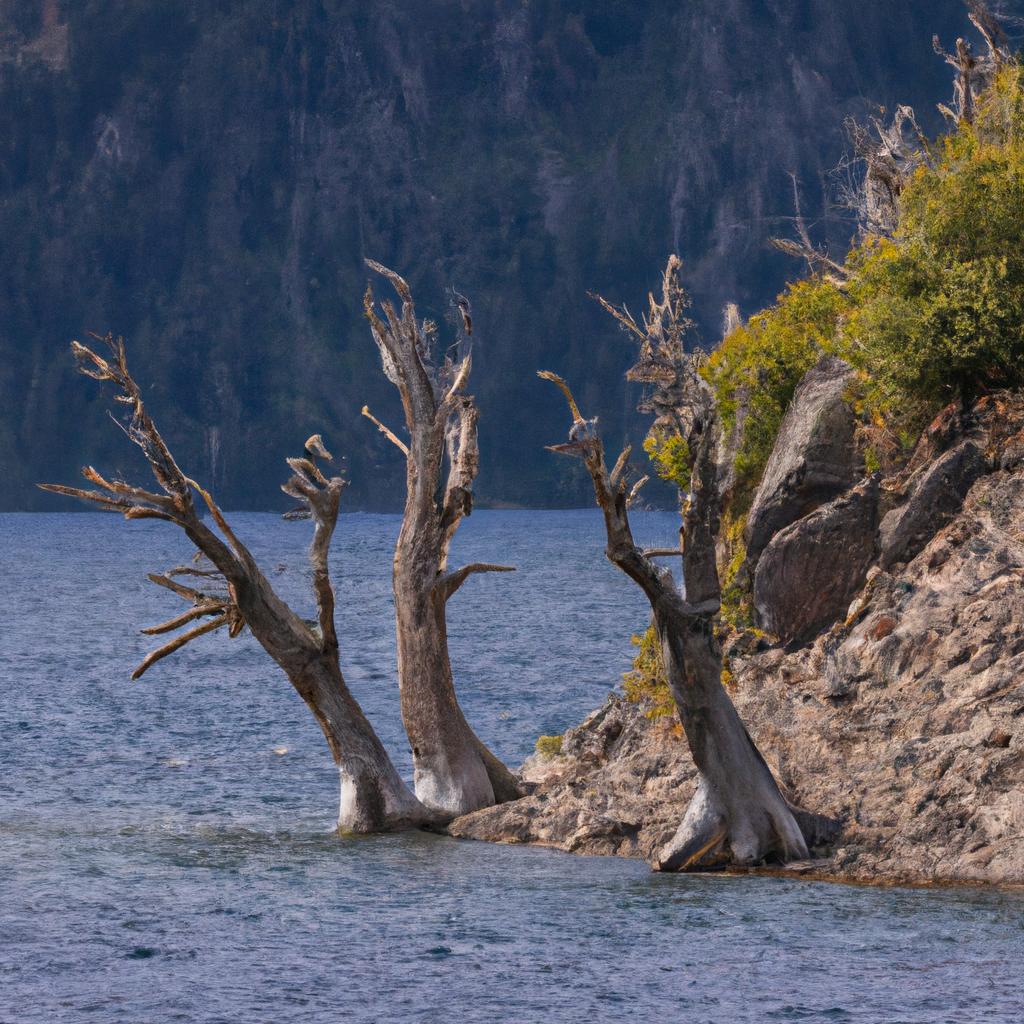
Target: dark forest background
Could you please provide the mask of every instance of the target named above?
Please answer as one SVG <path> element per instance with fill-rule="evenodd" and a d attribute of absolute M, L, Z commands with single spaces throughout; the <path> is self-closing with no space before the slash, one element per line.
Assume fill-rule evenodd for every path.
<path fill-rule="evenodd" d="M 37 480 L 70 482 L 86 461 L 108 474 L 134 467 L 129 445 L 107 417 L 100 390 L 74 374 L 67 343 L 90 329 L 125 334 L 136 376 L 149 388 L 149 405 L 188 473 L 213 486 L 226 508 L 283 508 L 284 458 L 317 430 L 349 466 L 348 508 L 397 509 L 403 489 L 403 463 L 358 411 L 364 403 L 396 428 L 401 415 L 360 312 L 367 254 L 407 275 L 422 314 L 445 322 L 447 284 L 473 300 L 476 347 L 473 384 L 481 409 L 480 504 L 550 506 L 590 503 L 577 467 L 542 450 L 565 435 L 564 410 L 534 373 L 554 368 L 572 381 L 585 409 L 601 417 L 609 447 L 643 430 L 622 377 L 631 347 L 585 294 L 593 288 L 638 310 L 670 250 L 681 253 L 703 343 L 715 344 L 726 301 L 748 314 L 769 302 L 799 267 L 767 246 L 768 236 L 787 233 L 794 170 L 818 236 L 842 252 L 854 228 L 830 203 L 833 169 L 846 151 L 843 120 L 906 101 L 935 129 L 934 104 L 949 94 L 949 71 L 931 50 L 933 31 L 949 43 L 968 28 L 961 0 L 495 0 L 6 0 L 0 7 L 0 509 L 68 508 L 31 486 Z"/>

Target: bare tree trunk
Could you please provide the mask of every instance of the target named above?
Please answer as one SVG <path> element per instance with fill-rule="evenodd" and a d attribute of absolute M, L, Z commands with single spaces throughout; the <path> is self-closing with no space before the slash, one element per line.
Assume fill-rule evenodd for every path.
<path fill-rule="evenodd" d="M 339 828 L 346 832 L 360 833 L 416 827 L 430 822 L 432 817 L 399 775 L 380 740 L 345 684 L 336 662 L 326 656 L 312 664 L 302 673 L 290 678 L 321 726 L 338 769 L 340 783 Z"/>
<path fill-rule="evenodd" d="M 773 856 L 783 860 L 807 857 L 806 841 L 767 764 L 752 741 L 721 682 L 721 654 L 710 623 L 705 616 L 680 616 L 670 611 L 656 614 L 656 625 L 669 683 L 699 775 L 698 789 L 675 836 L 658 854 L 655 867 L 667 871 L 724 863 L 751 864 Z"/>
<path fill-rule="evenodd" d="M 412 749 L 417 797 L 427 806 L 444 815 L 453 817 L 523 795 L 517 779 L 474 733 L 461 710 L 455 691 L 447 643 L 447 602 L 470 575 L 481 571 L 510 571 L 510 567 L 476 563 L 451 572 L 448 568 L 449 545 L 462 519 L 472 511 L 472 485 L 478 469 L 477 410 L 473 399 L 463 393 L 472 366 L 468 343 L 472 328 L 467 299 L 457 296 L 463 327 L 462 337 L 450 350 L 467 349 L 457 360 L 446 355 L 438 367 L 432 362 L 435 325 L 417 322 L 410 289 L 400 275 L 368 259 L 367 265 L 388 279 L 403 302 L 400 316 L 388 299 L 381 303 L 383 319 L 377 314 L 369 288 L 363 305 L 386 373 L 401 395 L 409 437 L 408 445 L 363 408 L 385 436 L 403 452 L 407 462 L 407 490 L 403 522 L 395 552 L 393 581 L 395 602 L 400 697 L 403 720 Z"/>
<path fill-rule="evenodd" d="M 288 460 L 294 475 L 283 489 L 302 502 L 302 514 L 315 520 L 315 532 L 310 554 L 318 613 L 318 631 L 311 630 L 277 595 L 248 550 L 235 535 L 210 494 L 182 473 L 143 405 L 140 389 L 128 371 L 123 341 L 109 335 L 104 339 L 114 358 L 109 362 L 77 342 L 71 347 L 82 372 L 96 380 L 113 382 L 121 393 L 115 397 L 131 409 L 125 434 L 142 449 L 162 493 L 150 492 L 118 480 L 108 481 L 89 466 L 82 474 L 97 487 L 96 491 L 46 484 L 44 489 L 87 500 L 105 510 L 119 512 L 129 519 L 154 518 L 173 523 L 183 530 L 212 568 L 199 561 L 149 578 L 193 605 L 190 611 L 142 632 L 162 635 L 203 618 L 209 621 L 189 628 L 146 657 L 132 675 L 138 679 L 148 668 L 198 637 L 227 626 L 231 638 L 247 627 L 286 674 L 321 726 L 340 775 L 339 828 L 345 831 L 368 832 L 418 826 L 436 819 L 402 781 L 374 730 L 347 687 L 341 671 L 334 619 L 334 593 L 328 569 L 328 553 L 339 510 L 343 479 L 325 477 L 316 464 L 317 458 L 332 461 L 318 434 L 306 441 L 306 456 Z M 199 493 L 219 533 L 208 526 L 194 505 L 193 492 Z M 180 582 L 181 577 L 195 577 L 200 583 L 191 587 Z"/>
<path fill-rule="evenodd" d="M 627 488 L 628 447 L 609 473 L 596 423 L 583 418 L 564 380 L 551 373 L 540 374 L 560 386 L 574 416 L 569 443 L 552 447 L 554 451 L 581 457 L 590 473 L 606 526 L 608 558 L 640 586 L 650 603 L 672 693 L 699 777 L 698 788 L 675 836 L 654 860 L 660 870 L 687 870 L 727 863 L 752 864 L 769 858 L 798 859 L 809 855 L 804 834 L 722 685 L 722 655 L 715 631 L 721 601 L 715 549 L 719 529 L 718 422 L 713 396 L 681 344 L 689 323 L 683 314 L 688 302 L 678 280 L 679 259 L 671 256 L 664 276 L 662 301 L 652 299 L 642 329 L 627 312 L 600 300 L 624 327 L 640 339 L 640 358 L 628 377 L 655 386 L 646 408 L 656 413 L 660 427 L 676 431 L 688 444 L 691 467 L 690 493 L 684 506 L 683 565 L 685 600 L 671 576 L 633 542 L 627 509 L 640 484 Z"/>

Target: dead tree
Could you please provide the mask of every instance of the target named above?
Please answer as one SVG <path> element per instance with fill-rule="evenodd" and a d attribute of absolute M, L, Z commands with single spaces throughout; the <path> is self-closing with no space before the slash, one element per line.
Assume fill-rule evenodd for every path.
<path fill-rule="evenodd" d="M 888 236 L 895 232 L 899 218 L 899 197 L 916 169 L 932 163 L 935 157 L 931 145 L 919 125 L 912 107 L 900 104 L 889 122 L 874 116 L 866 124 L 850 118 L 845 125 L 853 150 L 853 157 L 844 161 L 836 171 L 841 178 L 855 167 L 860 169 L 859 175 L 840 184 L 840 203 L 856 212 L 862 234 Z M 971 42 L 958 37 L 952 52 L 946 52 L 937 35 L 933 37 L 933 48 L 955 71 L 952 105 L 940 104 L 938 108 L 952 127 L 974 123 L 979 99 L 992 84 L 999 71 L 1013 60 L 1008 40 L 997 18 L 982 0 L 965 0 L 969 19 L 985 41 L 985 54 L 976 54 Z"/>
<path fill-rule="evenodd" d="M 855 154 L 850 164 L 862 167 L 861 180 L 855 185 L 847 185 L 842 196 L 845 205 L 855 212 L 862 234 L 890 237 L 895 232 L 899 218 L 899 198 L 915 170 L 929 161 L 931 154 L 930 144 L 917 122 L 913 108 L 902 104 L 896 110 L 890 122 L 886 123 L 879 117 L 873 117 L 867 125 L 850 118 L 844 124 Z"/>
<path fill-rule="evenodd" d="M 790 172 L 793 191 L 794 211 L 793 221 L 797 234 L 797 239 L 785 238 L 770 238 L 771 244 L 779 250 L 788 255 L 805 261 L 811 274 L 820 274 L 840 287 L 844 287 L 850 277 L 848 271 L 829 257 L 826 250 L 812 242 L 802 210 L 799 182 L 796 173 Z"/>
<path fill-rule="evenodd" d="M 451 817 L 522 796 L 518 780 L 476 736 L 462 712 L 455 692 L 447 640 L 447 603 L 469 577 L 474 573 L 511 571 L 511 567 L 477 562 L 453 570 L 448 567 L 449 546 L 463 518 L 472 511 L 472 486 L 478 470 L 477 406 L 465 390 L 471 367 L 470 339 L 472 328 L 468 301 L 457 295 L 463 336 L 434 364 L 435 325 L 418 321 L 408 285 L 397 273 L 368 259 L 366 265 L 389 280 L 402 303 L 400 313 L 388 299 L 381 301 L 379 314 L 369 286 L 363 304 L 387 376 L 400 393 L 409 437 L 408 445 L 364 408 L 363 412 L 406 457 L 407 489 L 403 521 L 395 552 L 393 572 L 401 711 L 412 749 L 416 794 L 426 806 Z"/>
<path fill-rule="evenodd" d="M 345 683 L 340 667 L 338 640 L 334 620 L 334 593 L 328 565 L 328 554 L 339 511 L 344 482 L 339 476 L 326 477 L 316 462 L 332 462 L 318 434 L 308 439 L 304 456 L 287 460 L 294 474 L 283 489 L 301 502 L 316 526 L 309 554 L 318 611 L 318 627 L 311 628 L 277 595 L 246 546 L 238 539 L 210 494 L 182 472 L 144 406 L 140 389 L 128 370 L 124 342 L 109 335 L 101 340 L 111 352 L 107 359 L 75 341 L 71 347 L 82 374 L 117 386 L 116 401 L 128 407 L 124 433 L 143 451 L 159 489 L 153 492 L 120 480 L 107 480 L 90 466 L 82 471 L 95 490 L 44 484 L 42 489 L 86 500 L 102 510 L 121 513 L 127 519 L 158 519 L 178 526 L 212 567 L 180 567 L 149 579 L 193 605 L 188 611 L 143 633 L 164 634 L 185 626 L 189 628 L 146 657 L 132 675 L 136 679 L 153 664 L 199 637 L 225 627 L 235 637 L 246 627 L 286 674 L 322 729 L 340 775 L 339 829 L 358 833 L 414 827 L 432 821 L 436 816 L 421 804 L 398 774 L 380 740 Z M 193 587 L 180 583 L 179 576 L 194 576 L 201 584 Z M 203 517 L 203 506 L 212 520 L 212 527 Z M 193 494 L 199 495 L 203 505 L 197 508 Z"/>
<path fill-rule="evenodd" d="M 933 48 L 956 72 L 952 107 L 940 103 L 939 110 L 952 124 L 973 123 L 979 97 L 989 87 L 1001 68 L 1010 62 L 1012 58 L 1007 38 L 997 18 L 982 0 L 965 0 L 970 21 L 982 36 L 986 46 L 985 55 L 976 55 L 971 43 L 962 38 L 957 38 L 953 52 L 946 52 L 937 35 L 933 37 Z"/>
<path fill-rule="evenodd" d="M 750 737 L 721 682 L 722 652 L 715 632 L 721 600 L 715 548 L 719 529 L 719 418 L 713 394 L 683 347 L 685 295 L 678 281 L 679 259 L 672 255 L 665 271 L 660 301 L 650 295 L 648 316 L 638 325 L 627 311 L 600 301 L 639 342 L 639 359 L 627 376 L 654 389 L 642 408 L 656 414 L 656 428 L 676 432 L 687 442 L 691 469 L 689 493 L 683 504 L 682 557 L 685 597 L 670 574 L 652 561 L 664 551 L 645 552 L 632 539 L 628 508 L 638 487 L 628 483 L 628 446 L 609 472 L 596 422 L 583 418 L 565 381 L 553 373 L 540 373 L 564 392 L 573 420 L 568 442 L 550 450 L 581 458 L 592 477 L 597 503 L 603 514 L 607 538 L 606 556 L 642 589 L 650 603 L 668 680 L 699 776 L 698 787 L 675 836 L 658 855 L 654 865 L 661 870 L 690 870 L 725 864 L 752 864 L 766 859 L 791 860 L 808 856 L 808 840 L 766 763 Z"/>

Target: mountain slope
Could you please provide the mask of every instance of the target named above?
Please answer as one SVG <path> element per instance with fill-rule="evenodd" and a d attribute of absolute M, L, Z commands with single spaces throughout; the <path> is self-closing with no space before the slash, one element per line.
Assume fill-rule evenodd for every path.
<path fill-rule="evenodd" d="M 278 507 L 283 456 L 316 429 L 348 457 L 353 483 L 349 507 L 394 508 L 402 481 L 400 461 L 357 412 L 365 402 L 393 425 L 400 417 L 360 314 L 367 254 L 408 275 L 423 314 L 443 320 L 447 283 L 472 297 L 477 341 L 473 388 L 481 403 L 481 500 L 546 505 L 582 503 L 587 495 L 579 474 L 541 451 L 565 426 L 533 374 L 547 366 L 573 379 L 585 407 L 600 413 L 611 446 L 637 422 L 620 380 L 631 353 L 585 296 L 588 287 L 636 303 L 651 285 L 668 249 L 682 254 L 706 341 L 714 341 L 723 302 L 750 311 L 768 302 L 794 267 L 764 244 L 792 212 L 787 170 L 800 174 L 811 214 L 821 215 L 824 179 L 843 153 L 842 120 L 877 103 L 912 102 L 924 113 L 949 92 L 947 70 L 930 50 L 933 30 L 949 40 L 966 25 L 959 1 L 868 0 L 853 6 L 818 0 L 695 0 L 691 3 L 560 0 L 356 4 L 348 0 L 222 0 L 215 2 L 48 1 L 29 11 L 13 3 L 0 8 L 0 221 L 8 253 L 0 272 L 0 467 L 3 509 L 55 507 L 30 486 L 39 479 L 69 480 L 83 462 L 129 471 L 122 442 L 101 413 L 98 395 L 73 377 L 66 343 L 87 329 L 124 333 L 138 377 L 151 385 L 150 405 L 190 473 L 212 484 L 227 507 Z M 851 228 L 837 221 L 819 228 L 841 247 Z"/>

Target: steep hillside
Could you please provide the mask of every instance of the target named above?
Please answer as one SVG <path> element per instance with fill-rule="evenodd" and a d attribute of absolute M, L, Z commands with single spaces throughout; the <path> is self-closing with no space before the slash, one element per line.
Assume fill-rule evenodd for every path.
<path fill-rule="evenodd" d="M 559 410 L 546 408 L 532 371 L 547 365 L 575 379 L 587 408 L 600 413 L 610 442 L 634 425 L 633 400 L 617 385 L 630 354 L 584 297 L 590 287 L 616 297 L 641 294 L 667 251 L 681 252 L 706 337 L 715 338 L 722 303 L 736 300 L 747 313 L 770 300 L 793 267 L 764 244 L 790 210 L 788 170 L 800 173 L 811 214 L 822 213 L 822 181 L 843 152 L 843 117 L 900 100 L 926 111 L 949 91 L 947 71 L 930 50 L 933 30 L 949 39 L 964 29 L 961 1 L 870 0 L 846 6 L 824 0 L 603 2 L 502 0 L 498 3 L 227 0 L 215 2 L 50 0 L 0 6 L 0 226 L 7 254 L 0 270 L 0 479 L 0 509 L 53 507 L 29 486 L 37 479 L 69 479 L 85 458 L 114 471 L 122 451 L 92 392 L 75 387 L 64 352 L 69 339 L 89 328 L 125 333 L 139 377 L 151 383 L 150 404 L 191 473 L 213 484 L 228 507 L 277 507 L 283 456 L 315 428 L 348 455 L 353 479 L 349 507 L 393 507 L 401 466 L 357 411 L 365 401 L 393 421 L 395 409 L 359 312 L 368 254 L 407 272 L 427 316 L 443 317 L 445 284 L 472 296 L 478 344 L 474 386 L 482 409 L 481 500 L 551 505 L 586 501 L 580 477 L 540 452 L 560 431 Z M 841 247 L 851 230 L 837 221 L 819 228 Z"/>

